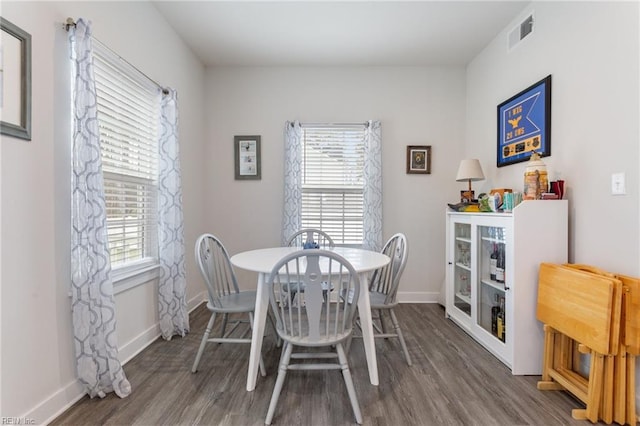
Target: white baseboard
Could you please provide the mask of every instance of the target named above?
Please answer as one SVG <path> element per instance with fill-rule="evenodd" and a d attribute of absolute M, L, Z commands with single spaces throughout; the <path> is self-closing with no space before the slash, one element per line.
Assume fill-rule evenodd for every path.
<path fill-rule="evenodd" d="M 397 299 L 399 303 L 441 303 L 440 299 L 441 297 L 439 292 L 400 292 L 400 290 L 397 294 Z"/>
<path fill-rule="evenodd" d="M 124 365 L 132 359 L 154 341 L 161 335 L 159 324 L 158 322 L 152 326 L 135 337 L 135 338 L 118 348 L 118 357 L 122 365 Z"/>
<path fill-rule="evenodd" d="M 159 323 L 157 323 L 152 326 L 135 337 L 135 338 L 123 345 L 118 349 L 120 362 L 124 365 L 146 348 L 159 337 L 161 336 L 161 333 Z M 203 302 L 205 295 L 206 294 L 200 293 L 186 303 L 188 312 L 192 311 Z"/>
<path fill-rule="evenodd" d="M 85 396 L 84 388 L 78 380 L 74 380 L 43 401 L 23 416 L 21 418 L 32 420 L 37 424 L 48 424 L 60 415 L 78 401 Z M 130 341 L 121 346 L 118 353 L 120 362 L 124 365 L 161 336 L 159 323 L 156 323 Z M 190 313 L 202 303 L 206 301 L 206 293 L 200 293 L 187 302 L 187 308 Z M 42 421 L 39 419 L 47 419 Z"/>
<path fill-rule="evenodd" d="M 78 380 L 74 380 L 44 400 L 31 410 L 21 417 L 24 419 L 35 422 L 34 424 L 43 424 L 45 425 L 49 423 L 82 398 L 85 394 L 83 387 Z M 40 419 L 47 419 L 43 421 Z"/>

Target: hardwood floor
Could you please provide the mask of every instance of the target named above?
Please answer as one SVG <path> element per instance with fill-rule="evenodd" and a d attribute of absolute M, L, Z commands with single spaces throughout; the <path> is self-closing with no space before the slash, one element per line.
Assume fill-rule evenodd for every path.
<path fill-rule="evenodd" d="M 362 344 L 354 339 L 350 354 L 350 365 L 365 425 L 587 425 L 571 418 L 571 409 L 584 406 L 565 392 L 538 391 L 535 386 L 540 376 L 513 376 L 505 366 L 445 317 L 444 308 L 435 304 L 401 304 L 397 310 L 414 366 L 408 367 L 396 339 L 376 341 L 380 382 L 378 387 L 370 385 Z M 268 326 L 263 349 L 268 376 L 259 378 L 254 392 L 245 391 L 249 347 L 236 344 L 208 345 L 195 375 L 190 369 L 209 315 L 204 304 L 191 313 L 191 333 L 184 338 L 175 337 L 170 341 L 157 340 L 123 367 L 134 390 L 128 398 L 120 399 L 112 393 L 102 400 L 85 397 L 50 424 L 59 425 L 263 425 L 276 376 L 280 350 L 276 347 L 272 329 Z M 273 425 L 349 425 L 355 422 L 340 371 L 293 371 L 288 374 L 273 421 Z"/>

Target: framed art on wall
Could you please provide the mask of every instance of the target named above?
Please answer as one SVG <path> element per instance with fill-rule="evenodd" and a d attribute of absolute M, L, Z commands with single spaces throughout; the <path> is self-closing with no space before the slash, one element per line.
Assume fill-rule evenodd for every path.
<path fill-rule="evenodd" d="M 537 152 L 542 157 L 551 155 L 551 74 L 498 105 L 497 110 L 497 167 L 500 167 L 528 160 L 533 152 Z"/>
<path fill-rule="evenodd" d="M 261 136 L 234 136 L 235 180 L 261 180 Z"/>
<path fill-rule="evenodd" d="M 431 156 L 431 146 L 407 146 L 406 161 L 406 174 L 430 174 Z"/>
<path fill-rule="evenodd" d="M 0 133 L 22 139 L 31 140 L 31 35 L 0 16 L 0 115 L 2 119 L 0 123 Z"/>

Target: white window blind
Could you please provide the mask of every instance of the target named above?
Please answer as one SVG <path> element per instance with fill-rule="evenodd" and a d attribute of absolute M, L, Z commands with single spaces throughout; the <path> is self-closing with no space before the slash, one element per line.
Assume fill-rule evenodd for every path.
<path fill-rule="evenodd" d="M 313 127 L 308 125 L 302 128 L 302 227 L 318 228 L 328 233 L 337 245 L 361 245 L 363 238 L 363 203 L 364 125 L 347 126 L 329 125 Z"/>
<path fill-rule="evenodd" d="M 98 45 L 95 50 L 94 65 L 96 84 L 98 117 L 107 214 L 107 230 L 112 267 L 140 266 L 157 262 L 157 146 L 160 109 L 160 96 L 156 87 L 144 81 L 137 70 L 127 68 L 125 63 L 107 50 Z"/>

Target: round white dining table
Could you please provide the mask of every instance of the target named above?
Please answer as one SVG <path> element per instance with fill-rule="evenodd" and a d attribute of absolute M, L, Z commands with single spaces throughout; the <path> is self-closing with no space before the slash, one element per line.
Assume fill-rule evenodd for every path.
<path fill-rule="evenodd" d="M 247 382 L 247 391 L 255 390 L 257 379 L 260 356 L 268 309 L 269 295 L 265 285 L 268 276 L 277 262 L 286 255 L 302 249 L 298 247 L 273 247 L 242 252 L 232 256 L 230 260 L 234 267 L 258 273 L 257 292 Z M 361 292 L 358 302 L 358 310 L 362 331 L 365 352 L 371 385 L 379 385 L 373 327 L 368 286 L 369 274 L 373 271 L 382 267 L 390 262 L 390 258 L 382 253 L 358 248 L 335 247 L 330 250 L 342 256 L 351 263 L 360 278 Z"/>

